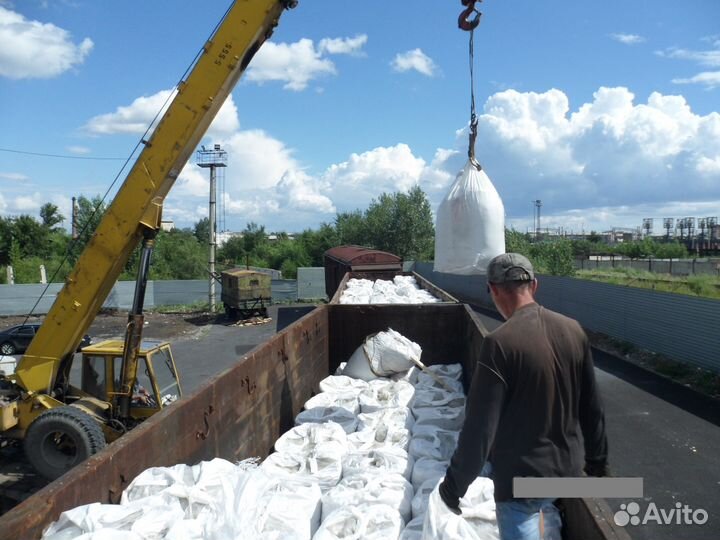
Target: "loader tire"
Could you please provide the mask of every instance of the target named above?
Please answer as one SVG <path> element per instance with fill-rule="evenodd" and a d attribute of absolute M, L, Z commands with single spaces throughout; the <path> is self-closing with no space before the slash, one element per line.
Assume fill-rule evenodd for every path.
<path fill-rule="evenodd" d="M 104 448 L 106 444 L 103 432 L 99 424 L 89 415 L 76 407 L 62 406 L 42 413 L 29 425 L 24 442 L 24 450 L 30 464 L 43 476 L 49 480 L 56 479 L 73 467 Z"/>

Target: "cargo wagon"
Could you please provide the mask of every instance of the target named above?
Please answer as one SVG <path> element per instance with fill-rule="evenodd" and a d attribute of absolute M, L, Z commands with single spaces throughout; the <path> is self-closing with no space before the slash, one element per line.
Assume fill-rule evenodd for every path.
<path fill-rule="evenodd" d="M 465 387 L 469 383 L 486 330 L 468 305 L 456 303 L 411 305 L 322 305 L 237 360 L 235 365 L 214 377 L 196 391 L 165 409 L 20 504 L 0 518 L 0 539 L 14 540 L 39 538 L 43 530 L 65 510 L 93 502 L 118 503 L 123 491 L 137 474 L 152 466 L 169 466 L 179 463 L 192 464 L 217 457 L 233 461 L 256 456 L 264 458 L 271 452 L 278 437 L 294 425 L 294 419 L 308 399 L 317 393 L 319 382 L 346 360 L 369 334 L 392 328 L 421 345 L 425 364 L 462 363 Z M 568 538 L 580 540 L 629 539 L 627 533 L 613 523 L 611 510 L 603 500 L 575 499 L 566 501 Z"/>

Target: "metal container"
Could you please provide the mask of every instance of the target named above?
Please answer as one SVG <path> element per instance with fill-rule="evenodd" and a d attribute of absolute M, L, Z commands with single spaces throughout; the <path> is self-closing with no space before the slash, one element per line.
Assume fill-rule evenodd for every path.
<path fill-rule="evenodd" d="M 402 271 L 402 259 L 396 255 L 382 251 L 359 246 L 339 246 L 326 251 L 324 255 L 325 277 L 326 291 L 328 298 L 333 298 L 347 272 L 361 272 L 378 276 L 394 274 Z"/>
<path fill-rule="evenodd" d="M 265 273 L 238 268 L 224 271 L 221 274 L 222 293 L 221 298 L 227 315 L 232 318 L 249 317 L 255 314 L 267 316 L 267 305 L 271 304 L 271 276 Z"/>

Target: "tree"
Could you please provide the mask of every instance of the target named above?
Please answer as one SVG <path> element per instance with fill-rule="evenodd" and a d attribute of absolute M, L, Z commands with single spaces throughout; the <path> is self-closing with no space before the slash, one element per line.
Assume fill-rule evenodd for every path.
<path fill-rule="evenodd" d="M 21 215 L 11 221 L 11 232 L 13 240 L 17 241 L 21 253 L 23 257 L 45 257 L 49 255 L 50 240 L 49 230 L 41 225 L 34 217 L 27 215 Z M 17 264 L 16 260 L 13 264 Z"/>
<path fill-rule="evenodd" d="M 407 194 L 399 192 L 388 194 L 384 193 L 377 199 L 372 202 L 364 214 L 364 229 L 367 243 L 372 247 L 393 253 L 405 259 L 432 259 L 434 254 L 434 227 L 430 205 L 425 194 L 419 186 L 415 186 Z"/>
<path fill-rule="evenodd" d="M 535 269 L 539 273 L 544 273 L 552 275 L 567 276 L 571 276 L 575 273 L 573 252 L 571 242 L 565 239 L 558 239 L 556 240 L 533 243 L 530 247 L 529 257 Z"/>
<path fill-rule="evenodd" d="M 43 226 L 50 230 L 55 230 L 55 226 L 61 223 L 66 219 L 61 215 L 57 206 L 48 202 L 43 205 L 40 209 L 40 215 Z"/>
<path fill-rule="evenodd" d="M 78 207 L 78 215 L 77 219 L 78 225 L 78 237 L 72 245 L 72 251 L 70 255 L 73 265 L 84 248 L 94 233 L 103 216 L 107 209 L 107 205 L 103 202 L 102 197 L 98 196 L 89 199 L 84 196 L 80 196 L 77 201 Z"/>
<path fill-rule="evenodd" d="M 10 264 L 10 251 L 13 237 L 12 232 L 12 223 L 10 218 L 6 218 L 0 217 L 0 265 L 6 265 Z"/>
<path fill-rule="evenodd" d="M 526 256 L 528 256 L 530 252 L 530 238 L 528 234 L 519 232 L 513 229 L 509 229 L 505 228 L 505 242 L 506 252 L 511 253 L 520 253 Z"/>
<path fill-rule="evenodd" d="M 329 249 L 340 244 L 338 234 L 335 228 L 331 224 L 323 223 L 317 231 L 311 229 L 307 229 L 297 236 L 295 241 L 302 245 L 310 260 L 310 266 L 324 266 L 323 254 Z"/>
<path fill-rule="evenodd" d="M 157 236 L 155 248 L 150 269 L 150 279 L 203 279 L 208 277 L 207 251 L 191 231 L 176 229 L 168 232 L 160 231 Z"/>
<path fill-rule="evenodd" d="M 244 248 L 245 246 L 243 238 L 240 236 L 231 236 L 218 251 L 217 259 L 225 266 L 235 266 L 239 264 L 244 264 L 246 253 Z"/>
<path fill-rule="evenodd" d="M 658 243 L 656 248 L 655 255 L 658 258 L 664 259 L 677 258 L 686 258 L 689 256 L 686 246 L 676 241 L 666 243 Z"/>
<path fill-rule="evenodd" d="M 209 243 L 210 225 L 209 218 L 205 217 L 207 218 L 203 218 L 196 223 L 193 228 L 193 233 L 195 237 L 200 244 L 206 245 Z"/>
<path fill-rule="evenodd" d="M 249 222 L 246 226 L 242 233 L 242 236 L 244 244 L 244 252 L 251 254 L 255 252 L 258 253 L 267 245 L 268 241 L 264 226 L 260 226 L 253 222 Z"/>
<path fill-rule="evenodd" d="M 363 214 L 360 210 L 349 212 L 337 213 L 335 220 L 335 228 L 339 245 L 365 245 L 370 242 L 367 233 L 365 220 Z"/>

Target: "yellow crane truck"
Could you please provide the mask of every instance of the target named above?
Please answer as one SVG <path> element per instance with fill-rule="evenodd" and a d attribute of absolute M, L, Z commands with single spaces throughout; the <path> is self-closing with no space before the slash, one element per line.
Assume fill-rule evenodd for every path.
<path fill-rule="evenodd" d="M 181 390 L 169 345 L 142 339 L 144 296 L 154 239 L 160 226 L 163 201 L 182 169 L 253 56 L 273 31 L 283 11 L 296 5 L 296 0 L 238 0 L 231 5 L 212 37 L 206 42 L 189 75 L 178 84 L 174 99 L 143 148 L 127 177 L 106 212 L 13 375 L 0 380 L 0 439 L 22 441 L 30 463 L 48 479 L 56 478 L 180 396 Z M 82 349 L 81 388 L 70 385 L 70 369 L 78 346 L 134 250 L 142 241 L 142 246 L 135 295 L 124 339 L 95 344 Z"/>

